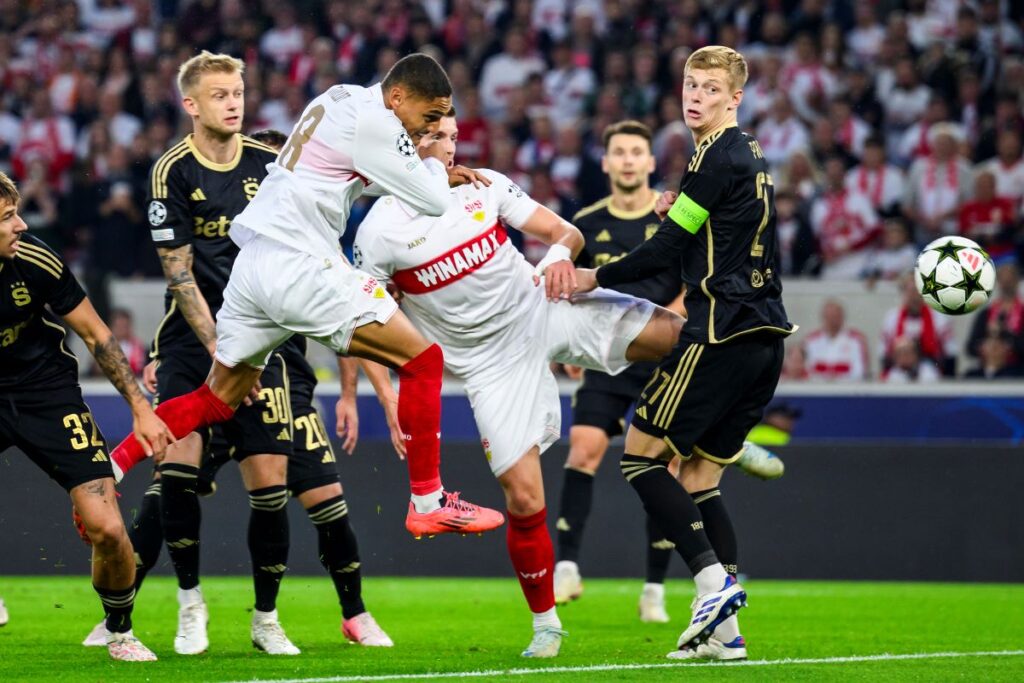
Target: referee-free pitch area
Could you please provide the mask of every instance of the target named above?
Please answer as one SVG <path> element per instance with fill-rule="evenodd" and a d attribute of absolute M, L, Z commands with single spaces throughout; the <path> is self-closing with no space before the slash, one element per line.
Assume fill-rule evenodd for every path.
<path fill-rule="evenodd" d="M 639 580 L 588 580 L 581 600 L 561 609 L 562 620 L 570 635 L 557 659 L 529 661 L 518 656 L 531 636 L 529 616 L 514 579 L 368 579 L 364 591 L 372 612 L 397 643 L 393 649 L 369 649 L 346 644 L 338 630 L 339 618 L 333 588 L 324 577 L 288 576 L 278 608 L 288 635 L 304 652 L 299 657 L 270 657 L 253 649 L 249 640 L 251 581 L 243 577 L 204 579 L 203 586 L 210 610 L 210 653 L 193 657 L 175 656 L 172 645 L 176 624 L 175 585 L 165 577 L 148 579 L 136 607 L 135 632 L 161 659 L 151 664 L 113 663 L 103 648 L 85 648 L 78 645 L 98 619 L 99 606 L 87 578 L 0 577 L 0 593 L 11 612 L 10 624 L 0 629 L 0 676 L 1 680 L 96 681 L 206 681 L 511 680 L 515 681 L 730 680 L 1024 680 L 1024 589 L 1023 585 L 749 581 L 750 607 L 740 612 L 751 659 L 745 663 L 685 664 L 665 659 L 685 621 L 691 596 L 686 581 L 670 581 L 667 592 L 670 625 L 641 624 L 635 615 Z"/>

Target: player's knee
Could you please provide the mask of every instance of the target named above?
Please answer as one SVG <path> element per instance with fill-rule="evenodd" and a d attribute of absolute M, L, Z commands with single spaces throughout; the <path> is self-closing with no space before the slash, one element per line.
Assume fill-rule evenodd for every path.
<path fill-rule="evenodd" d="M 590 474 L 594 474 L 602 462 L 605 450 L 601 445 L 590 442 L 584 439 L 577 440 L 572 440 L 569 454 L 567 462 L 568 467 Z"/>
<path fill-rule="evenodd" d="M 117 514 L 110 514 L 99 520 L 88 520 L 87 525 L 87 533 L 93 546 L 100 554 L 107 555 L 117 554 L 121 549 L 129 544 L 127 534 L 123 523 Z"/>
<path fill-rule="evenodd" d="M 199 466 L 202 453 L 202 437 L 196 432 L 192 432 L 168 446 L 162 463 L 173 463 Z"/>
<path fill-rule="evenodd" d="M 682 329 L 685 319 L 675 312 L 660 307 L 655 310 L 652 320 L 658 325 L 658 334 L 654 337 L 653 352 L 660 356 L 668 355 L 677 341 Z"/>
<path fill-rule="evenodd" d="M 534 514 L 540 511 L 544 506 L 544 501 L 543 490 L 538 487 L 517 486 L 505 489 L 506 503 L 507 507 L 510 513 L 517 516 L 524 516 Z"/>
<path fill-rule="evenodd" d="M 691 493 L 715 488 L 720 484 L 723 468 L 700 458 L 694 458 L 683 463 L 679 470 L 678 479 L 686 491 Z"/>

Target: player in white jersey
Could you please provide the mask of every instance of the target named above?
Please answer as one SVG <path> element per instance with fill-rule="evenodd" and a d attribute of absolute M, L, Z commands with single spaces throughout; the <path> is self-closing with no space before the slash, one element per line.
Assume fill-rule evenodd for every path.
<path fill-rule="evenodd" d="M 451 85 L 441 65 L 424 54 L 412 54 L 398 61 L 380 84 L 370 87 L 336 85 L 310 102 L 249 205 L 232 222 L 230 237 L 239 247 L 218 317 L 215 362 L 205 385 L 193 392 L 162 403 L 157 412 L 179 438 L 202 426 L 226 420 L 253 389 L 271 351 L 295 333 L 320 341 L 338 352 L 376 361 L 396 369 L 401 381 L 397 417 L 406 436 L 412 494 L 405 527 L 414 535 L 487 531 L 503 524 L 501 513 L 467 503 L 443 490 L 440 478 L 440 392 L 443 369 L 443 351 L 423 338 L 375 279 L 350 267 L 337 241 L 345 229 L 351 203 L 362 194 L 393 194 L 425 214 L 440 215 L 449 207 L 449 186 L 490 182 L 473 170 L 448 166 L 436 159 L 419 160 L 415 143 L 451 107 Z M 129 435 L 111 456 L 123 472 L 145 457 L 137 441 Z"/>
<path fill-rule="evenodd" d="M 507 541 L 512 563 L 533 616 L 534 637 L 522 655 L 530 657 L 556 656 L 564 633 L 555 609 L 553 586 L 554 552 L 547 525 L 539 456 L 560 436 L 560 403 L 557 383 L 550 369 L 551 359 L 617 374 L 633 361 L 657 359 L 669 351 L 680 330 L 684 318 L 645 300 L 607 290 L 568 300 L 576 286 L 571 272 L 573 256 L 584 246 L 580 231 L 529 197 L 503 174 L 484 170 L 492 182 L 488 187 L 461 186 L 450 191 L 449 209 L 439 218 L 425 215 L 398 196 L 379 199 L 359 228 L 356 238 L 355 262 L 380 282 L 393 284 L 403 294 L 403 308 L 423 334 L 440 342 L 448 369 L 465 382 L 486 456 L 505 493 L 509 519 Z M 448 164 L 453 159 L 457 129 L 453 112 L 441 120 L 433 136 L 420 144 L 424 158 L 444 152 Z M 507 228 L 522 230 L 551 245 L 549 253 L 534 269 L 508 240 Z M 364 365 L 394 426 L 393 391 L 383 366 Z M 405 439 L 393 429 L 392 439 L 400 451 Z M 542 274 L 546 285 L 538 287 Z"/>

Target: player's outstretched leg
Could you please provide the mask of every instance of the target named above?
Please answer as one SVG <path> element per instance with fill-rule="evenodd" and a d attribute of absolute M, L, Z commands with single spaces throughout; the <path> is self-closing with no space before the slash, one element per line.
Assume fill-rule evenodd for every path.
<path fill-rule="evenodd" d="M 342 612 L 341 633 L 352 643 L 370 647 L 392 647 L 394 643 L 367 610 L 362 598 L 360 561 L 357 540 L 349 520 L 348 507 L 339 482 L 301 492 L 298 496 L 317 532 L 319 556 L 321 562 L 334 584 Z"/>
<path fill-rule="evenodd" d="M 533 615 L 533 638 L 521 656 L 535 658 L 546 658 L 558 656 L 562 639 L 568 634 L 562 629 L 555 605 L 553 580 L 554 548 L 546 523 L 546 512 L 539 459 L 539 447 L 534 447 L 511 467 L 498 477 L 505 494 L 509 517 L 506 537 L 509 554 L 523 593 Z"/>
<path fill-rule="evenodd" d="M 411 498 L 406 524 L 407 530 L 418 538 L 443 533 L 478 533 L 495 529 L 505 521 L 503 515 L 496 510 L 475 505 L 462 499 L 458 493 L 448 493 L 443 490 L 440 474 L 440 431 L 441 389 L 444 366 L 443 352 L 438 344 L 429 344 L 400 311 L 396 311 L 386 323 L 371 322 L 356 328 L 347 351 L 351 355 L 380 363 L 396 369 L 399 379 L 398 421 L 406 439 Z"/>
<path fill-rule="evenodd" d="M 655 456 L 632 455 L 629 451 L 660 454 L 664 443 L 631 427 L 627 439 L 627 453 L 622 457 L 621 466 L 624 476 L 638 494 L 646 509 L 686 562 L 694 576 L 698 595 L 690 622 L 679 638 L 678 648 L 695 647 L 709 638 L 717 626 L 745 604 L 746 594 L 733 577 L 729 576 L 717 557 L 703 529 L 703 522 L 696 504 L 668 471 L 666 463 Z"/>
<path fill-rule="evenodd" d="M 99 596 L 106 615 L 107 641 L 108 652 L 113 659 L 121 661 L 155 661 L 156 656 L 134 636 L 132 630 L 132 616 L 135 592 L 135 567 L 130 543 L 116 502 L 113 478 L 103 478 L 75 486 L 70 493 L 73 503 L 81 516 L 93 548 L 92 569 L 93 586 Z"/>
<path fill-rule="evenodd" d="M 205 384 L 194 391 L 160 403 L 155 412 L 165 423 L 177 439 L 181 439 L 199 428 L 228 420 L 233 416 L 235 410 L 257 382 L 261 369 L 244 364 L 228 367 L 215 360 L 210 375 Z M 130 433 L 110 454 L 117 482 L 134 466 L 146 458 L 142 446 Z"/>
<path fill-rule="evenodd" d="M 666 623 L 670 620 L 666 610 L 664 584 L 674 545 L 667 539 L 651 516 L 646 516 L 646 579 L 639 599 L 638 608 L 640 621 L 650 623 Z"/>

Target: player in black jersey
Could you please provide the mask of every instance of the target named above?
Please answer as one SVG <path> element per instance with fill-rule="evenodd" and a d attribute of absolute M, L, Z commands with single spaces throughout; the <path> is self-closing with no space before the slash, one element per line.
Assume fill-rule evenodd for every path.
<path fill-rule="evenodd" d="M 747 651 L 734 614 L 745 602 L 746 594 L 724 565 L 735 565 L 736 539 L 718 487 L 724 467 L 741 456 L 745 436 L 759 420 L 776 387 L 782 367 L 784 338 L 796 328 L 786 318 L 775 261 L 776 234 L 772 181 L 758 141 L 737 129 L 736 118 L 748 72 L 743 56 L 729 47 L 711 46 L 695 51 L 686 62 L 682 101 L 685 122 L 697 142 L 678 193 L 664 193 L 654 210 L 668 213 L 655 234 L 623 258 L 594 270 L 578 271 L 580 291 L 647 279 L 680 262 L 689 318 L 672 353 L 663 360 L 640 395 L 620 467 L 647 510 L 693 571 L 697 590 L 692 619 L 679 638 L 673 658 L 745 659 Z M 680 474 L 688 497 L 665 467 L 674 455 L 684 460 Z"/>
<path fill-rule="evenodd" d="M 105 610 L 108 633 L 105 643 L 112 658 L 127 661 L 151 661 L 157 658 L 132 635 L 131 615 L 135 597 L 133 552 L 114 493 L 114 473 L 105 442 L 80 391 L 77 360 L 64 344 L 65 330 L 59 323 L 58 315 L 82 338 L 97 363 L 131 407 L 134 431 L 150 452 L 163 450 L 175 440 L 161 420 L 152 412 L 115 337 L 99 317 L 69 268 L 46 244 L 26 233 L 27 227 L 17 213 L 20 196 L 12 179 L 0 172 L 0 453 L 15 445 L 68 492 L 92 547 L 92 581 Z"/>
<path fill-rule="evenodd" d="M 658 362 L 637 362 L 616 376 L 589 370 L 582 373 L 583 381 L 573 398 L 573 425 L 570 431 L 570 449 L 565 468 L 558 523 L 558 558 L 554 578 L 555 600 L 561 604 L 577 598 L 583 593 L 578 560 L 585 525 L 590 512 L 594 477 L 612 438 L 623 433 L 625 415 L 657 366 Z M 658 195 L 649 185 L 655 162 L 651 149 L 651 132 L 647 126 L 637 121 L 623 121 L 608 126 L 603 133 L 605 151 L 601 166 L 610 179 L 611 195 L 576 214 L 572 221 L 584 235 L 585 247 L 576 260 L 577 266 L 593 268 L 618 260 L 655 233 L 661 221 L 653 210 Z M 663 585 L 672 546 L 648 519 L 647 530 L 647 581 L 640 599 L 640 616 L 643 621 L 666 621 Z M 678 265 L 648 280 L 620 286 L 617 290 L 645 298 L 685 316 Z"/>

